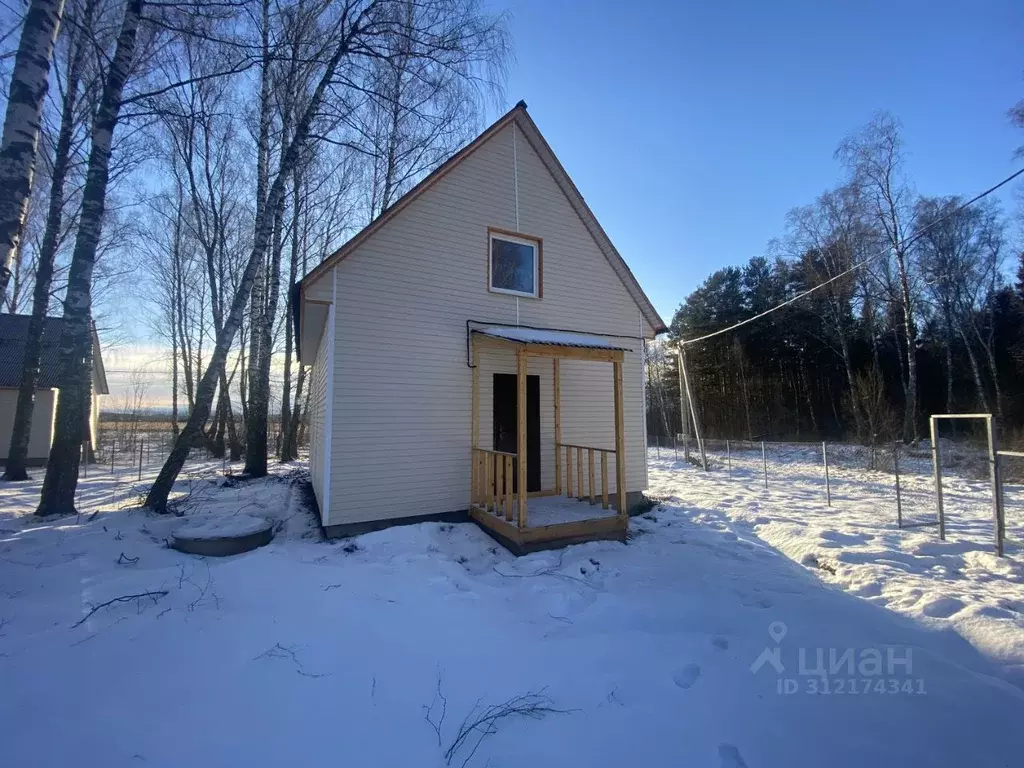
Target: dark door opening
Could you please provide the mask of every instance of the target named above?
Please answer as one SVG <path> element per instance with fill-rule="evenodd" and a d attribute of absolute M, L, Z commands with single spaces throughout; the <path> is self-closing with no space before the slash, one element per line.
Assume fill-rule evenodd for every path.
<path fill-rule="evenodd" d="M 493 412 L 494 450 L 514 453 L 518 451 L 517 375 L 495 373 L 493 383 Z M 540 430 L 540 388 L 539 376 L 528 374 L 526 383 L 527 405 L 526 411 L 527 431 L 527 492 L 541 491 Z M 513 462 L 513 491 L 518 492 L 517 464 Z"/>

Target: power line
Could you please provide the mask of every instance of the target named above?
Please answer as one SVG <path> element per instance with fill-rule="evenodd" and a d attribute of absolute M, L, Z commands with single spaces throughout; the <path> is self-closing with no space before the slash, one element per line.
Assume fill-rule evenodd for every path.
<path fill-rule="evenodd" d="M 889 245 L 881 251 L 861 261 L 831 278 L 796 295 L 765 311 L 729 326 L 693 339 L 679 341 L 682 346 L 694 344 L 721 335 L 758 320 L 811 294 L 835 281 L 852 273 L 871 262 L 889 253 L 893 246 Z M 1024 167 L 998 183 L 930 223 L 899 243 L 903 248 L 907 248 L 922 237 L 930 229 L 952 217 L 1024 174 Z"/>

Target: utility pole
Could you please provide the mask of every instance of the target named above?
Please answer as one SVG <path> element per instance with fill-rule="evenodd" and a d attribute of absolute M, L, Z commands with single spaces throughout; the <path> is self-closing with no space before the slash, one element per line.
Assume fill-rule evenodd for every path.
<path fill-rule="evenodd" d="M 679 382 L 681 422 L 681 426 L 682 434 L 686 437 L 690 437 L 690 416 L 687 390 L 683 383 L 685 378 L 682 351 L 682 347 L 680 344 L 679 354 L 677 354 L 678 378 Z"/>
<path fill-rule="evenodd" d="M 682 381 L 685 388 L 685 397 L 689 404 L 689 413 L 692 418 L 694 431 L 701 457 L 703 469 L 706 473 L 708 469 L 706 454 L 699 423 L 694 406 L 687 370 L 685 354 L 685 343 L 680 339 L 678 360 L 682 377 Z"/>

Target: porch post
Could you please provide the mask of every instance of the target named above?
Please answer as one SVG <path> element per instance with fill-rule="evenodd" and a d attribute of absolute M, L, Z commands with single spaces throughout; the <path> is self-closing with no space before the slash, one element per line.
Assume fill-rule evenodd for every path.
<path fill-rule="evenodd" d="M 475 496 L 477 487 L 477 455 L 475 449 L 479 448 L 479 353 L 474 343 L 472 355 L 472 385 L 471 406 L 472 410 L 471 417 L 471 476 L 470 507 L 476 500 Z"/>
<path fill-rule="evenodd" d="M 628 513 L 626 501 L 625 457 L 624 440 L 623 381 L 622 362 L 621 356 L 613 362 L 614 394 L 615 441 L 616 459 L 616 494 L 618 501 L 618 510 L 620 516 L 627 517 Z"/>
<path fill-rule="evenodd" d="M 526 351 L 519 347 L 516 352 L 517 368 L 517 442 L 518 526 L 521 530 L 527 526 L 527 356 Z"/>
<path fill-rule="evenodd" d="M 554 452 L 555 462 L 555 491 L 557 495 L 561 495 L 562 491 L 561 432 L 560 409 L 560 360 L 556 356 L 553 360 L 553 388 L 554 436 L 555 448 Z"/>

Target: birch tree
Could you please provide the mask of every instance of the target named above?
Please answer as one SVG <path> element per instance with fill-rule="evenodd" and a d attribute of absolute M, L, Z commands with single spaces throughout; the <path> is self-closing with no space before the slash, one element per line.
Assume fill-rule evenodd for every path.
<path fill-rule="evenodd" d="M 213 335 L 223 327 L 223 305 L 227 299 L 229 274 L 235 266 L 228 252 L 238 243 L 231 242 L 231 233 L 238 215 L 241 175 L 237 169 L 239 158 L 233 148 L 238 136 L 231 114 L 235 106 L 229 94 L 230 82 L 225 79 L 196 79 L 225 66 L 218 58 L 216 49 L 202 40 L 186 39 L 182 47 L 181 68 L 174 76 L 188 84 L 170 94 L 162 111 L 174 172 L 188 200 L 188 214 L 182 217 L 182 225 L 201 251 L 202 275 L 211 312 Z M 224 437 L 226 432 L 233 460 L 238 459 L 241 449 L 231 404 L 228 377 L 222 372 L 219 382 L 217 423 L 211 428 L 211 448 L 215 457 L 225 454 Z M 199 377 L 188 366 L 186 375 L 189 382 Z M 194 391 L 190 388 L 190 408 L 194 403 Z"/>
<path fill-rule="evenodd" d="M 896 267 L 896 301 L 899 312 L 905 352 L 903 385 L 905 402 L 903 436 L 907 443 L 916 443 L 918 436 L 918 395 L 917 332 L 914 301 L 916 293 L 912 288 L 911 263 L 907 243 L 909 232 L 907 228 L 912 216 L 912 193 L 904 175 L 904 164 L 899 122 L 888 113 L 880 113 L 868 124 L 845 139 L 836 151 L 836 156 L 851 173 L 851 183 L 856 185 L 870 208 L 874 225 L 878 230 L 885 245 L 889 247 Z"/>
<path fill-rule="evenodd" d="M 54 45 L 64 8 L 64 0 L 31 0 L 25 19 L 13 69 L 3 130 L 0 140 L 0 305 L 4 299 L 11 276 L 11 265 L 18 247 L 31 187 L 39 139 L 41 118 L 49 83 L 49 73 Z"/>
<path fill-rule="evenodd" d="M 60 121 L 50 175 L 48 210 L 36 266 L 31 315 L 27 332 L 16 408 L 13 421 L 9 451 L 3 479 L 11 481 L 28 480 L 26 466 L 34 407 L 34 402 L 39 373 L 43 329 L 49 306 L 55 262 L 65 213 L 65 185 L 72 161 L 72 142 L 80 121 L 79 101 L 81 84 L 96 5 L 96 0 L 84 0 L 76 10 L 74 2 L 70 11 L 72 25 L 67 34 L 66 76 L 61 99 Z"/>
<path fill-rule="evenodd" d="M 144 0 L 127 0 L 114 54 L 108 69 L 99 105 L 91 130 L 91 147 L 80 221 L 74 249 L 64 305 L 63 326 L 60 348 L 61 372 L 61 389 L 56 409 L 54 438 L 51 447 L 37 515 L 75 513 L 74 497 L 77 484 L 81 444 L 87 419 L 91 391 L 92 351 L 91 304 L 92 274 L 99 242 L 106 199 L 112 141 L 120 115 L 123 93 L 135 54 Z"/>
<path fill-rule="evenodd" d="M 357 144 L 367 166 L 368 219 L 376 218 L 424 175 L 432 170 L 476 134 L 480 119 L 479 101 L 472 85 L 456 71 L 439 70 L 433 66 L 429 51 L 417 50 L 420 42 L 413 33 L 418 22 L 418 3 L 408 0 L 398 6 L 391 55 L 374 60 L 371 71 L 373 87 L 363 108 L 357 111 L 351 122 L 356 130 Z"/>
<path fill-rule="evenodd" d="M 322 117 L 329 111 L 337 114 L 371 86 L 368 65 L 395 52 L 389 45 L 398 35 L 412 39 L 416 56 L 431 60 L 436 68 L 457 71 L 461 76 L 478 83 L 495 83 L 495 70 L 503 65 L 507 47 L 504 20 L 485 13 L 477 0 L 425 0 L 415 3 L 417 17 L 412 25 L 404 24 L 407 3 L 399 0 L 347 0 L 343 2 L 302 4 L 304 13 L 294 16 L 318 31 L 305 49 L 307 61 L 312 64 L 310 94 L 298 110 L 290 136 L 283 137 L 276 171 L 259 206 L 254 227 L 253 244 L 243 276 L 197 392 L 197 403 L 148 495 L 145 505 L 157 511 L 165 510 L 169 492 L 188 455 L 190 442 L 209 416 L 214 387 L 243 314 L 259 266 L 263 263 L 271 246 L 277 212 L 285 198 L 288 180 L 303 156 L 307 143 L 329 138 L 319 133 Z"/>
<path fill-rule="evenodd" d="M 855 397 L 855 366 L 852 350 L 855 328 L 853 306 L 856 284 L 854 275 L 841 276 L 867 255 L 865 245 L 867 239 L 861 215 L 861 205 L 857 187 L 846 185 L 821 195 L 814 204 L 791 211 L 788 218 L 790 248 L 799 261 L 799 270 L 808 286 L 825 283 L 825 288 L 806 303 L 810 310 L 818 316 L 825 330 L 824 339 L 842 361 L 850 400 L 850 409 L 858 436 L 864 437 L 864 420 Z"/>
<path fill-rule="evenodd" d="M 291 295 L 299 276 L 306 274 L 310 266 L 317 263 L 338 248 L 343 233 L 347 231 L 356 217 L 353 189 L 356 172 L 348 155 L 332 155 L 322 151 L 322 157 L 312 157 L 293 174 L 291 242 L 287 296 Z M 284 364 L 282 385 L 281 438 L 280 461 L 286 462 L 297 458 L 300 426 L 304 417 L 306 366 L 296 366 L 293 390 L 293 363 L 295 358 L 293 317 L 290 307 L 286 307 Z"/>
<path fill-rule="evenodd" d="M 189 34 L 211 34 L 207 21 L 224 20 L 236 5 L 229 1 L 208 6 L 185 0 L 179 3 L 168 0 L 147 6 L 146 0 L 126 0 L 112 57 L 106 58 L 105 52 L 100 51 L 104 67 L 99 101 L 90 129 L 90 148 L 81 208 L 64 301 L 63 326 L 60 350 L 62 388 L 58 400 L 55 429 L 37 515 L 74 513 L 74 493 L 77 485 L 79 453 L 90 403 L 92 359 L 92 304 L 93 278 L 103 231 L 111 173 L 114 137 L 125 107 L 147 105 L 142 111 L 151 113 L 155 99 L 185 85 L 157 64 L 178 54 L 176 41 Z M 252 66 L 242 57 L 225 71 L 212 74 L 205 78 L 228 76 Z M 136 84 L 129 92 L 125 92 L 131 78 Z M 201 351 L 196 364 L 202 368 Z"/>

